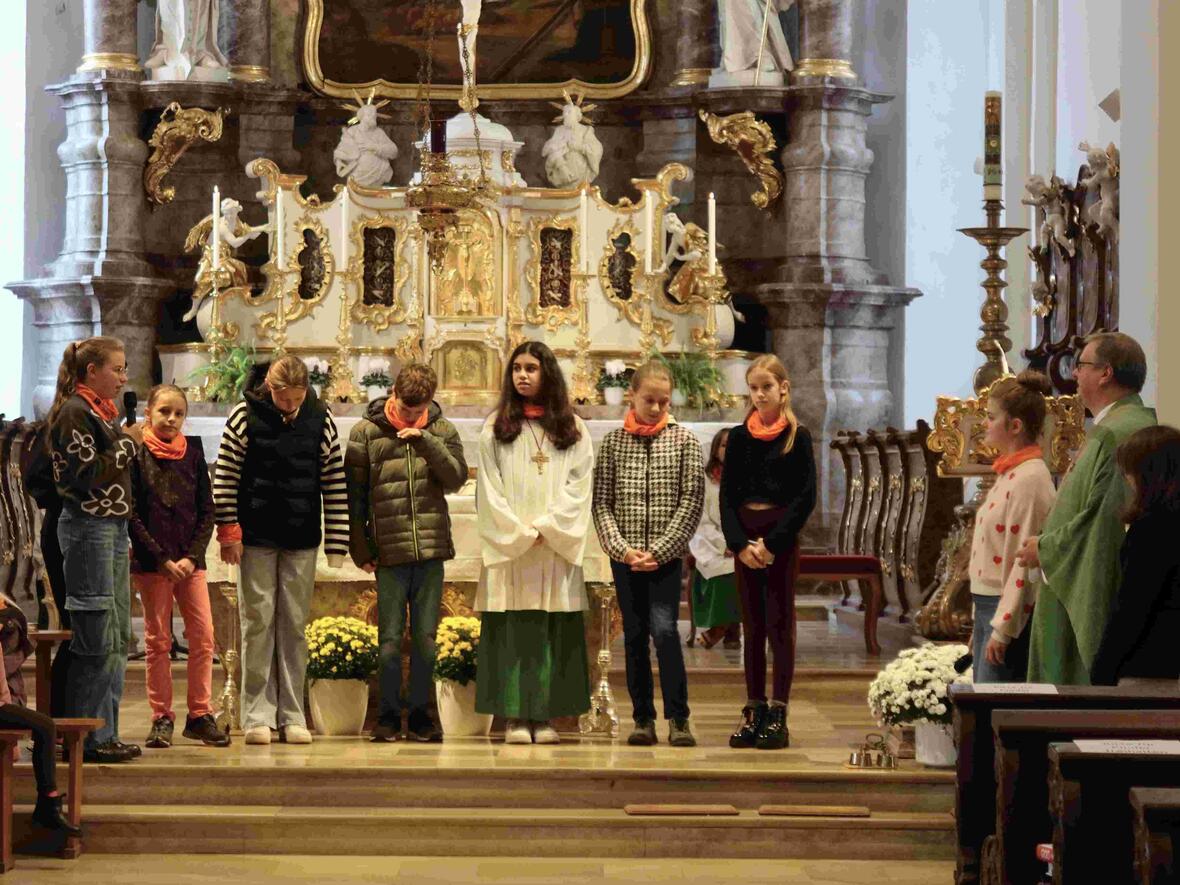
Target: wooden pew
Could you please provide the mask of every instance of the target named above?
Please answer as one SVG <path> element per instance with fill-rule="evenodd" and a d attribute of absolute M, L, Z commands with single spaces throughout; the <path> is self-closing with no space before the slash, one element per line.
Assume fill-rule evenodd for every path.
<path fill-rule="evenodd" d="M 1080 738 L 1070 742 L 1049 744 L 1049 806 L 1053 823 L 1054 885 L 1088 885 L 1095 882 L 1104 885 L 1129 885 L 1137 879 L 1129 791 L 1134 786 L 1180 787 L 1180 740 L 1091 742 Z"/>
<path fill-rule="evenodd" d="M 29 731 L 0 729 L 0 874 L 12 870 L 13 864 L 12 840 L 13 834 L 13 809 L 12 794 L 13 772 L 13 751 L 20 740 L 29 737 Z"/>
<path fill-rule="evenodd" d="M 1129 790 L 1129 800 L 1132 807 L 1137 881 L 1142 885 L 1160 885 L 1180 881 L 1180 868 L 1175 861 L 1180 845 L 1180 789 L 1167 788 L 1134 787 Z"/>
<path fill-rule="evenodd" d="M 29 629 L 29 638 L 35 647 L 35 710 L 50 716 L 51 676 L 52 652 L 55 645 L 72 639 L 72 630 L 45 630 Z"/>
<path fill-rule="evenodd" d="M 1035 881 L 1043 868 L 1035 859 L 1036 844 L 1050 841 L 1052 830 L 1048 807 L 1048 744 L 1080 738 L 1180 738 L 1180 710 L 1158 710 L 1147 716 L 1136 710 L 996 710 L 992 716 L 997 787 L 995 833 L 984 842 L 981 879 L 987 885 L 1013 885 Z"/>
<path fill-rule="evenodd" d="M 1180 709 L 1180 685 L 1163 687 L 1158 686 L 1116 687 L 966 684 L 952 686 L 949 694 L 953 707 L 955 738 L 958 749 L 955 802 L 957 838 L 956 855 L 956 884 L 963 885 L 980 881 L 979 865 L 984 840 L 994 832 L 996 816 L 996 780 L 992 712 L 999 709 L 1166 710 Z"/>

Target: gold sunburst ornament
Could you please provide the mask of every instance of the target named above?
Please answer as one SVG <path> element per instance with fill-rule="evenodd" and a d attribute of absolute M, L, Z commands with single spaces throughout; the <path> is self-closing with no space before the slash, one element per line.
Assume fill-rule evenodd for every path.
<path fill-rule="evenodd" d="M 577 108 L 580 113 L 580 118 L 584 118 L 588 114 L 597 109 L 598 104 L 583 104 L 585 97 L 584 93 L 571 94 L 568 88 L 563 88 L 562 93 L 565 100 L 564 103 L 549 102 L 551 106 L 562 112 L 551 121 L 555 123 L 560 123 L 564 121 L 564 113 L 567 106 L 571 105 Z"/>
<path fill-rule="evenodd" d="M 347 125 L 356 125 L 359 121 L 362 110 L 366 107 L 375 106 L 377 118 L 390 119 L 390 114 L 381 113 L 380 109 L 389 104 L 391 100 L 385 99 L 374 104 L 375 92 L 375 87 L 370 89 L 369 95 L 363 100 L 357 91 L 353 90 L 355 104 L 341 101 L 340 106 L 346 110 L 354 112 L 352 117 L 347 121 Z"/>

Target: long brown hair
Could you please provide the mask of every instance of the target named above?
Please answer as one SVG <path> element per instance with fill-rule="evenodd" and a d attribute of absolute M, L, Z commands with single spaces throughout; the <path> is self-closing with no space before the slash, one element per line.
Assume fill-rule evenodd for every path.
<path fill-rule="evenodd" d="M 1035 370 L 1026 370 L 1014 377 L 1001 378 L 989 390 L 989 399 L 1011 419 L 1020 419 L 1024 427 L 1026 442 L 1032 444 L 1040 437 L 1047 414 L 1046 398 L 1052 394 L 1052 386 L 1047 376 Z"/>
<path fill-rule="evenodd" d="M 709 457 L 705 467 L 705 471 L 706 475 L 712 477 L 720 472 L 723 466 L 723 461 L 720 454 L 721 448 L 726 441 L 730 432 L 730 428 L 726 427 L 717 431 L 713 438 L 711 443 Z"/>
<path fill-rule="evenodd" d="M 54 400 L 47 417 L 47 423 L 52 426 L 66 400 L 76 392 L 78 383 L 84 382 L 88 366 L 92 364 L 104 366 L 112 354 L 126 351 L 123 342 L 116 338 L 108 336 L 94 336 L 83 340 L 74 342 L 66 346 L 59 367 Z"/>
<path fill-rule="evenodd" d="M 580 438 L 564 375 L 553 353 L 547 345 L 538 341 L 526 341 L 516 347 L 507 362 L 493 428 L 494 437 L 501 443 L 511 443 L 521 433 L 525 401 L 514 388 L 512 367 L 518 356 L 526 354 L 538 359 L 541 369 L 541 385 L 536 404 L 545 407 L 545 415 L 539 421 L 557 450 L 564 450 L 574 445 Z"/>
<path fill-rule="evenodd" d="M 782 455 L 789 453 L 794 448 L 799 422 L 792 408 L 790 392 L 790 381 L 785 367 L 777 356 L 773 354 L 763 354 L 752 361 L 745 374 L 746 382 L 754 371 L 760 370 L 768 372 L 781 383 L 785 383 L 787 387 L 782 406 L 782 411 L 788 421 L 789 431 L 780 453 Z M 747 420 L 756 410 L 752 403 L 747 414 Z"/>
<path fill-rule="evenodd" d="M 1133 490 L 1132 499 L 1123 514 L 1124 520 L 1129 523 L 1148 515 L 1157 514 L 1180 515 L 1180 430 L 1165 424 L 1143 428 L 1128 437 L 1119 447 L 1116 454 L 1117 463 L 1122 472 L 1132 480 Z"/>

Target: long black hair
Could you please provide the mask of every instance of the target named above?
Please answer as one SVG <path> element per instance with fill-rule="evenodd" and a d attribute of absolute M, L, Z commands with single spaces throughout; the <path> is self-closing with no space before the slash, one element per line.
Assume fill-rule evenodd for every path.
<path fill-rule="evenodd" d="M 580 435 L 563 373 L 551 349 L 540 341 L 525 341 L 515 348 L 506 364 L 493 430 L 495 438 L 502 443 L 511 443 L 521 434 L 525 401 L 516 390 L 513 381 L 513 363 L 522 354 L 530 355 L 539 361 L 541 369 L 541 384 L 535 403 L 544 407 L 546 413 L 539 421 L 557 450 L 567 449 L 579 441 Z"/>

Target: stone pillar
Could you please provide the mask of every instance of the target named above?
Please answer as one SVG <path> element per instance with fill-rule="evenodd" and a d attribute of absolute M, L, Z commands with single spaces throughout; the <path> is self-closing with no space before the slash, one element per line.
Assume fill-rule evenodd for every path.
<path fill-rule="evenodd" d="M 678 16 L 676 47 L 676 74 L 670 85 L 676 87 L 691 87 L 707 83 L 711 71 L 715 65 L 717 34 L 716 0 L 682 0 L 677 4 Z"/>
<path fill-rule="evenodd" d="M 137 51 L 137 0 L 84 0 L 84 54 L 77 72 L 116 71 L 141 72 Z"/>
<path fill-rule="evenodd" d="M 793 76 L 830 76 L 845 79 L 856 79 L 856 75 L 851 66 L 853 39 L 853 6 L 850 0 L 798 0 L 799 11 L 800 59 Z"/>
<path fill-rule="evenodd" d="M 219 26 L 219 44 L 225 48 L 232 79 L 247 82 L 270 82 L 270 0 L 230 0 L 224 6 Z"/>

